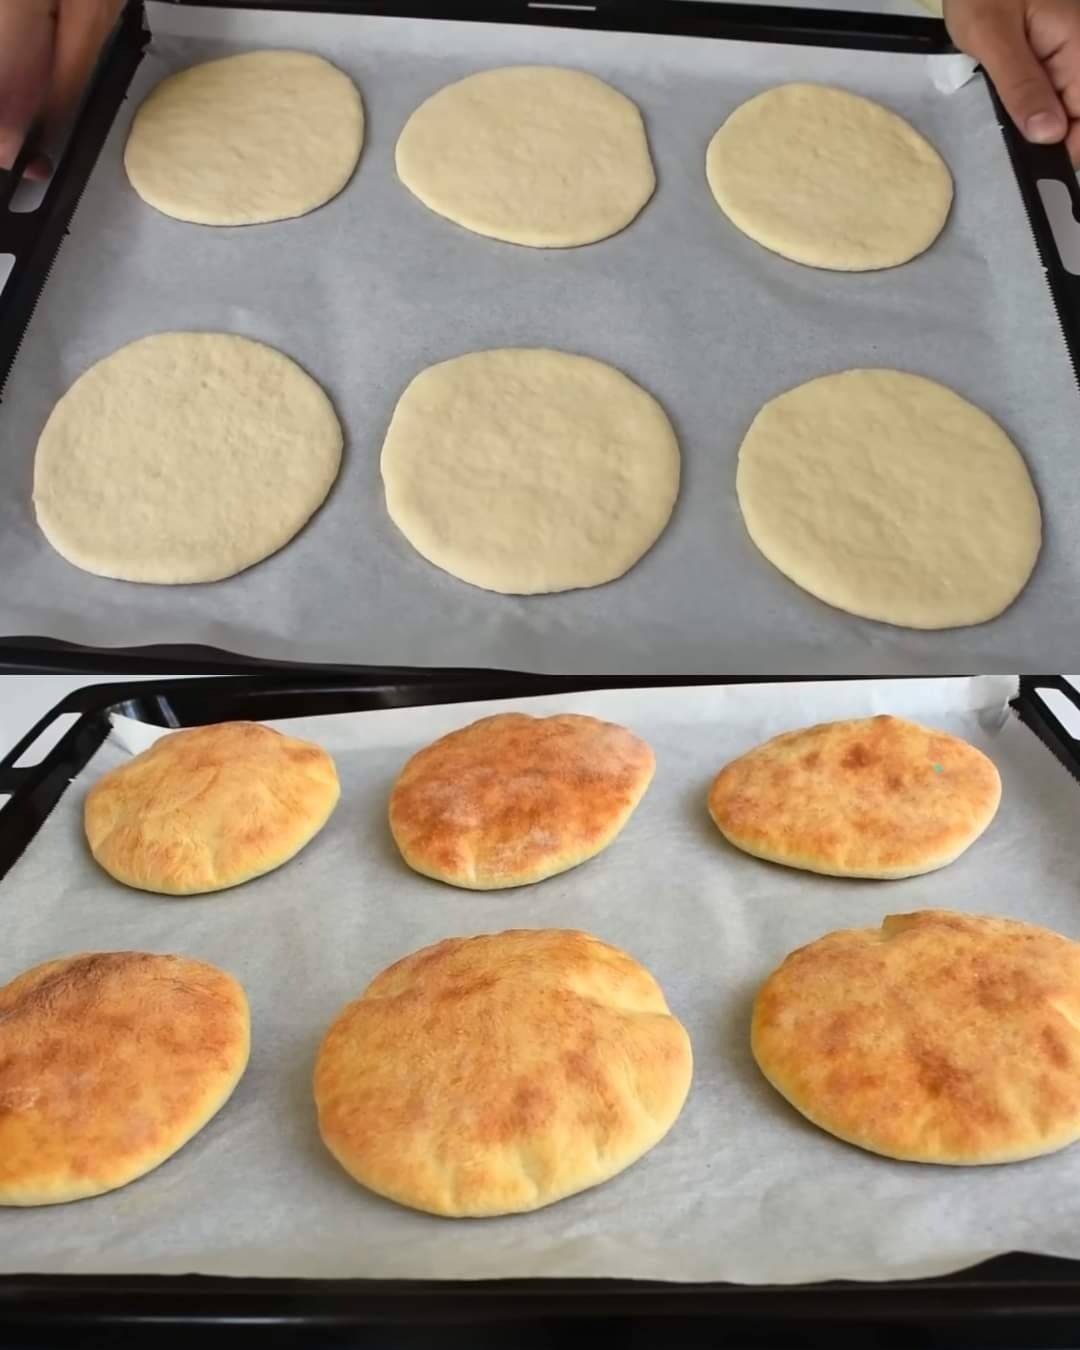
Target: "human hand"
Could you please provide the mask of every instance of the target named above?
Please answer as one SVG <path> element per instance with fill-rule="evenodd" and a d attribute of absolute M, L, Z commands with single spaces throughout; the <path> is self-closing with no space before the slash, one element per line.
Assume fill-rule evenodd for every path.
<path fill-rule="evenodd" d="M 46 138 L 61 131 L 77 106 L 99 54 L 123 7 L 123 0 L 0 0 L 0 168 L 11 168 L 30 128 L 38 122 Z M 47 158 L 39 153 L 28 163 L 26 176 L 39 179 L 47 177 L 51 169 Z"/>
<path fill-rule="evenodd" d="M 1065 143 L 1074 166 L 1080 167 L 1080 0 L 945 0 L 944 15 L 953 42 L 984 66 L 1011 117 L 1028 140 L 1037 143 Z"/>

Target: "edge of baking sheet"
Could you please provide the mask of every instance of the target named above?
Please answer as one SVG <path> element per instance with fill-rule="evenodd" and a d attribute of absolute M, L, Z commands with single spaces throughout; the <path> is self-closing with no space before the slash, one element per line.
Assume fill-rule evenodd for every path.
<path fill-rule="evenodd" d="M 1020 191 L 1075 378 L 1080 390 L 1080 276 L 1070 272 L 1064 266 L 1040 189 L 1040 182 L 1049 180 L 1063 184 L 1069 195 L 1074 220 L 1080 231 L 1080 181 L 1072 168 L 1063 145 L 1033 145 L 1025 139 L 1005 109 L 993 84 L 984 71 L 984 76 Z"/>
<path fill-rule="evenodd" d="M 287 1297 L 291 1324 L 354 1329 L 377 1326 L 474 1327 L 536 1319 L 707 1318 L 725 1325 L 752 1324 L 756 1334 L 785 1328 L 902 1327 L 910 1334 L 934 1330 L 936 1345 L 943 1329 L 959 1338 L 1007 1321 L 1014 1345 L 1025 1331 L 1052 1338 L 1074 1327 L 1080 1314 L 1080 1263 L 1016 1252 L 951 1275 L 925 1280 L 869 1284 L 847 1281 L 788 1287 L 599 1280 L 411 1281 L 229 1279 L 214 1277 L 13 1276 L 0 1278 L 0 1328 L 14 1328 L 43 1344 L 60 1329 L 133 1327 L 151 1320 L 166 1345 L 198 1326 L 279 1321 Z M 263 677 L 95 685 L 73 692 L 31 729 L 0 765 L 0 790 L 13 789 L 12 799 L 0 812 L 3 833 L 19 832 L 24 848 L 70 783 L 107 736 L 111 712 L 171 727 L 244 715 L 268 718 L 623 686 L 628 682 L 512 676 L 461 683 L 395 679 L 401 672 L 375 670 L 366 680 L 320 682 Z M 1080 709 L 1080 695 L 1060 676 L 1023 676 L 1011 707 L 1080 782 L 1080 754 L 1076 744 L 1038 696 L 1039 688 L 1059 689 Z M 79 711 L 81 719 L 38 766 L 13 769 L 24 750 L 58 715 Z M 640 679 L 640 688 L 754 682 L 699 677 L 679 680 Z M 33 809 L 11 812 L 20 801 Z"/>
<path fill-rule="evenodd" d="M 1020 694 L 1013 702 L 1014 709 L 1022 722 L 1033 731 L 1075 780 L 1080 784 L 1080 747 L 1044 699 L 1039 696 L 1039 691 L 1045 689 L 1059 692 L 1080 712 L 1080 691 L 1064 676 L 1023 676 L 1021 680 Z"/>
<path fill-rule="evenodd" d="M 10 211 L 8 183 L 0 195 L 0 254 L 12 254 L 15 260 L 5 284 L 0 289 L 0 399 L 25 334 L 44 289 L 69 226 L 150 36 L 143 22 L 142 0 L 129 0 L 100 61 L 71 136 L 40 205 L 33 212 L 17 213 Z M 13 181 L 20 172 L 29 146 L 24 146 L 10 175 Z"/>

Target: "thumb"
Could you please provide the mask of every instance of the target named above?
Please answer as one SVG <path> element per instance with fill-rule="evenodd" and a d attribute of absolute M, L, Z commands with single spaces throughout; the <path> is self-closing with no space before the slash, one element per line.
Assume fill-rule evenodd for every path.
<path fill-rule="evenodd" d="M 14 164 L 23 142 L 39 111 L 48 85 L 52 56 L 53 27 L 48 5 L 20 0 L 15 4 L 8 0 L 0 0 L 0 169 L 10 169 Z"/>
<path fill-rule="evenodd" d="M 1029 44 L 1022 11 L 1014 3 L 982 4 L 951 0 L 945 10 L 953 41 L 983 66 L 1011 117 L 1028 140 L 1039 143 L 1051 143 L 1063 140 L 1068 130 L 1068 119 L 1050 80 Z"/>

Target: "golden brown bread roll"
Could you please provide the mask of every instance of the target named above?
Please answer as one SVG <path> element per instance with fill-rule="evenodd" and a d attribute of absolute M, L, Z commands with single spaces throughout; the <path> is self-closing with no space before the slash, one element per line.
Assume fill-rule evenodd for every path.
<path fill-rule="evenodd" d="M 55 1205 L 119 1188 L 157 1167 L 190 1140 L 224 1105 L 246 1069 L 249 1051 L 249 1009 L 243 989 L 232 976 L 211 965 L 177 956 L 130 952 L 80 954 L 38 965 L 0 989 L 0 1205 Z"/>
<path fill-rule="evenodd" d="M 936 910 L 887 917 L 880 928 L 836 931 L 792 953 L 769 977 L 758 994 L 753 1013 L 752 1051 L 765 1077 L 797 1109 L 818 1126 L 841 1139 L 886 1157 L 938 1164 L 987 1164 L 1022 1160 L 1057 1150 L 1080 1138 L 1080 945 L 1045 929 L 1012 920 Z"/>
<path fill-rule="evenodd" d="M 579 865 L 604 850 L 623 828 L 650 784 L 656 763 L 647 743 L 620 726 L 573 713 L 541 718 L 520 714 L 501 714 L 480 720 L 435 742 L 409 759 L 392 791 L 389 812 L 391 831 L 406 863 L 421 874 L 469 889 L 498 889 L 536 882 Z"/>
<path fill-rule="evenodd" d="M 126 764 L 104 775 L 87 793 L 84 816 L 85 830 L 94 859 L 115 879 L 135 888 L 175 896 L 200 894 L 228 888 L 271 871 L 292 858 L 322 829 L 338 801 L 340 789 L 334 762 L 324 749 L 255 723 L 237 721 L 170 733 Z"/>
<path fill-rule="evenodd" d="M 726 765 L 712 785 L 708 805 L 713 821 L 732 845 L 759 858 L 793 867 L 836 876 L 895 879 L 932 871 L 955 861 L 991 823 L 1000 801 L 1001 785 L 996 767 L 984 754 L 957 737 L 891 715 L 822 724 L 782 734 Z"/>
<path fill-rule="evenodd" d="M 676 1121 L 687 1095 L 693 1070 L 690 1041 L 649 972 L 624 953 L 580 931 L 520 930 L 442 941 L 389 966 L 333 1023 L 318 1054 L 313 1087 L 323 1141 L 348 1173 L 364 1186 L 405 1206 L 441 1215 L 479 1217 L 530 1211 L 599 1184 L 628 1167 L 658 1143 Z"/>

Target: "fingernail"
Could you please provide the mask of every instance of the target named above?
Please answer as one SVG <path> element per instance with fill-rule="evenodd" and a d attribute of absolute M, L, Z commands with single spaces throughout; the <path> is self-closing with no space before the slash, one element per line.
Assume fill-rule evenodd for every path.
<path fill-rule="evenodd" d="M 1056 114 L 1049 112 L 1039 112 L 1028 118 L 1025 127 L 1025 134 L 1030 141 L 1041 143 L 1047 143 L 1061 140 L 1065 132 L 1061 120 Z"/>

